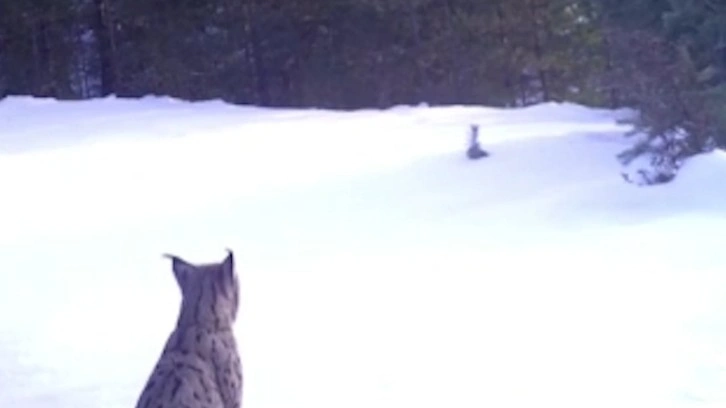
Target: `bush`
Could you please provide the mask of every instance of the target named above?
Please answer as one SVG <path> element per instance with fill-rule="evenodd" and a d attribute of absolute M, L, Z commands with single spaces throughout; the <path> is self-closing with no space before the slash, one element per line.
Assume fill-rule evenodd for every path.
<path fill-rule="evenodd" d="M 625 180 L 641 185 L 661 184 L 673 180 L 680 168 L 689 157 L 712 150 L 717 144 L 726 126 L 726 120 L 719 120 L 722 108 L 710 106 L 715 97 L 711 89 L 705 91 L 697 69 L 691 61 L 687 49 L 676 45 L 657 35 L 643 31 L 623 31 L 616 30 L 608 32 L 615 65 L 606 81 L 611 88 L 626 104 L 637 107 L 639 114 L 629 122 L 634 126 L 628 136 L 638 136 L 634 146 L 620 154 L 618 158 L 626 167 L 636 165 L 636 169 L 629 169 L 623 176 Z M 726 91 L 715 96 L 726 96 Z"/>

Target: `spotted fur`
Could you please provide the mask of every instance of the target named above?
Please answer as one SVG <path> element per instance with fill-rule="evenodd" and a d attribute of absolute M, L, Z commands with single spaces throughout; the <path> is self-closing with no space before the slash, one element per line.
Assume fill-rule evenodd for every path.
<path fill-rule="evenodd" d="M 239 304 L 239 288 L 231 250 L 222 263 L 194 265 L 172 255 L 167 255 L 172 261 L 173 272 L 182 293 L 182 303 L 176 326 L 168 339 L 164 349 L 137 402 L 136 408 L 241 408 L 242 386 L 242 369 L 233 330 Z"/>

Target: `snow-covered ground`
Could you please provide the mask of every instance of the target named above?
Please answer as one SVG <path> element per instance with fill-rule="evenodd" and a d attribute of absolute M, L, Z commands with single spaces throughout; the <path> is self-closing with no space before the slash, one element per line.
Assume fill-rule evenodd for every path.
<path fill-rule="evenodd" d="M 173 252 L 195 263 L 221 260 L 227 247 L 235 250 L 242 287 L 242 309 L 236 329 L 244 360 L 244 408 L 467 407 L 726 407 L 726 259 L 723 252 L 726 217 L 726 154 L 717 152 L 691 160 L 672 184 L 641 189 L 622 181 L 615 155 L 628 145 L 614 119 L 625 114 L 566 104 L 548 104 L 509 110 L 475 107 L 413 107 L 345 112 L 234 107 L 217 102 L 188 103 L 166 98 L 69 102 L 16 97 L 0 103 L 0 407 L 133 407 L 174 323 L 180 297 L 164 252 Z M 481 141 L 492 157 L 468 162 L 463 155 L 470 123 L 481 124 Z"/>

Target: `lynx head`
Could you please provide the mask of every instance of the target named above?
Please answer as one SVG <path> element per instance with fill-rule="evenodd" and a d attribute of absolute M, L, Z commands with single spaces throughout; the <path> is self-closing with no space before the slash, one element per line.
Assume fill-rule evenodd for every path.
<path fill-rule="evenodd" d="M 205 264 L 192 264 L 174 255 L 164 255 L 172 260 L 172 269 L 182 294 L 182 304 L 177 326 L 187 326 L 196 325 L 219 329 L 229 329 L 236 319 L 239 303 L 239 290 L 238 281 L 234 266 L 234 259 L 232 251 L 228 250 L 228 255 L 221 263 Z"/>
<path fill-rule="evenodd" d="M 480 127 L 476 124 L 471 124 L 470 127 L 470 143 L 470 147 L 478 144 L 479 128 Z"/>

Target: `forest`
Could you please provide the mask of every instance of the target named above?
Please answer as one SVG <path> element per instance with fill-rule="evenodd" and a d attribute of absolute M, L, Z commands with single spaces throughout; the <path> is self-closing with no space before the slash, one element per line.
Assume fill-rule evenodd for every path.
<path fill-rule="evenodd" d="M 637 129 L 650 137 L 620 157 L 626 162 L 646 151 L 655 152 L 656 162 L 677 168 L 685 158 L 726 145 L 726 0 L 0 0 L 0 99 L 10 95 L 30 95 L 72 100 L 109 96 L 130 97 L 165 95 L 190 100 L 220 99 L 235 104 L 287 107 L 314 107 L 339 109 L 384 108 L 400 104 L 475 104 L 507 107 L 522 106 L 547 101 L 566 101 L 607 108 L 630 107 L 638 109 Z"/>

